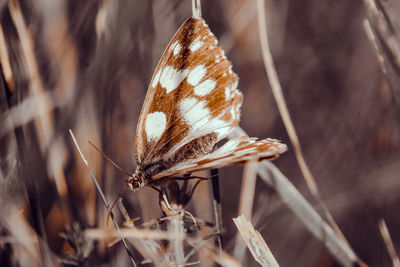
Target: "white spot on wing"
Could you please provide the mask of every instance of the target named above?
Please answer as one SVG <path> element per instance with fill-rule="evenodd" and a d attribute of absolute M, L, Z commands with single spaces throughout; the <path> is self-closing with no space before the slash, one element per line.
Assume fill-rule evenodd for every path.
<path fill-rule="evenodd" d="M 189 47 L 189 49 L 193 52 L 200 48 L 201 47 L 203 43 L 200 39 L 199 37 L 194 40 L 196 41 L 193 41 Z"/>
<path fill-rule="evenodd" d="M 210 113 L 208 109 L 206 107 L 206 102 L 204 101 L 199 101 L 195 98 L 186 98 L 181 101 L 180 106 L 180 110 L 182 114 L 184 119 L 188 124 L 192 130 L 195 130 L 200 128 L 210 121 Z"/>
<path fill-rule="evenodd" d="M 166 115 L 162 112 L 154 112 L 149 114 L 148 114 L 146 119 L 145 126 L 145 131 L 147 136 L 147 140 L 148 142 L 152 141 L 156 141 L 160 138 L 164 131 L 166 127 Z"/>
<path fill-rule="evenodd" d="M 152 83 L 152 87 L 156 87 L 156 85 L 157 85 L 159 81 L 160 75 L 161 70 L 159 70 L 154 76 Z"/>
<path fill-rule="evenodd" d="M 200 96 L 204 96 L 211 92 L 215 87 L 216 86 L 216 82 L 215 81 L 211 79 L 208 79 L 206 80 L 194 88 L 194 91 L 196 95 Z"/>
<path fill-rule="evenodd" d="M 226 100 L 230 99 L 231 95 L 231 89 L 229 87 L 225 87 L 225 96 Z"/>
<path fill-rule="evenodd" d="M 232 107 L 230 111 L 231 112 L 231 116 L 234 120 L 236 117 L 236 112 L 235 107 Z"/>
<path fill-rule="evenodd" d="M 187 78 L 188 83 L 194 86 L 196 86 L 199 82 L 204 76 L 206 72 L 206 70 L 204 66 L 203 65 L 199 65 L 192 69 L 188 76 L 188 80 Z"/>
<path fill-rule="evenodd" d="M 178 54 L 180 51 L 182 47 L 178 42 L 175 46 L 174 50 L 173 51 L 174 56 Z"/>
<path fill-rule="evenodd" d="M 232 86 L 232 90 L 236 92 L 239 91 L 237 89 L 238 85 L 238 81 L 236 80 Z"/>
<path fill-rule="evenodd" d="M 172 66 L 166 66 L 162 71 L 162 73 L 160 77 L 160 83 L 163 88 L 165 88 L 167 93 L 169 93 L 174 90 L 176 89 L 186 76 L 187 71 L 185 70 L 176 71 Z"/>
<path fill-rule="evenodd" d="M 220 62 L 220 58 L 219 57 L 215 59 L 215 62 L 218 63 Z"/>
<path fill-rule="evenodd" d="M 230 125 L 226 127 L 225 127 L 215 130 L 215 132 L 216 132 L 218 136 L 218 140 L 219 140 L 228 135 L 233 129 Z"/>

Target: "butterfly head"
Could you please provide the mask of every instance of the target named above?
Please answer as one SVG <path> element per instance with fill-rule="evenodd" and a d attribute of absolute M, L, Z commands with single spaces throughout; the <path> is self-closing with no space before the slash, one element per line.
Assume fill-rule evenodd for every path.
<path fill-rule="evenodd" d="M 139 172 L 135 172 L 129 179 L 125 181 L 126 185 L 133 191 L 136 191 L 142 187 L 146 186 L 144 180 L 142 176 Z"/>

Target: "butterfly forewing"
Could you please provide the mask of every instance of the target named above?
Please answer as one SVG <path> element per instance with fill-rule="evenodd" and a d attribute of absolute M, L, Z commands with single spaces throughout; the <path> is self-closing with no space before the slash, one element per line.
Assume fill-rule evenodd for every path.
<path fill-rule="evenodd" d="M 136 136 L 135 156 L 139 165 L 145 165 L 160 161 L 169 162 L 167 166 L 202 156 L 209 152 L 217 141 L 223 138 L 239 121 L 240 107 L 242 100 L 242 95 L 237 89 L 238 77 L 231 69 L 231 64 L 226 58 L 222 49 L 217 46 L 217 39 L 210 31 L 202 18 L 189 18 L 179 29 L 167 47 L 156 69 L 149 87 L 139 120 Z"/>

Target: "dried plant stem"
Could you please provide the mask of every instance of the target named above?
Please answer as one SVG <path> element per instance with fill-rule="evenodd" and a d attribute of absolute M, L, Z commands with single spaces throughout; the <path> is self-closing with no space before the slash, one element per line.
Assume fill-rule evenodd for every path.
<path fill-rule="evenodd" d="M 236 218 L 233 218 L 233 220 L 248 248 L 252 254 L 256 261 L 265 267 L 278 267 L 279 265 L 259 232 L 256 231 L 252 225 L 246 218 L 244 215 L 241 215 Z"/>
<path fill-rule="evenodd" d="M 379 222 L 379 227 L 382 238 L 385 244 L 390 257 L 391 257 L 393 267 L 400 267 L 400 261 L 395 249 L 392 241 L 386 224 L 384 220 L 382 218 Z"/>
<path fill-rule="evenodd" d="M 192 0 L 192 13 L 193 17 L 197 17 L 198 18 L 202 17 L 201 7 L 201 3 L 200 0 Z"/>
<path fill-rule="evenodd" d="M 345 266 L 353 266 L 356 262 L 361 265 L 364 265 L 357 257 L 347 242 L 341 239 L 328 223 L 326 223 L 323 219 L 305 199 L 297 189 L 293 185 L 271 162 L 264 161 L 258 164 L 258 173 L 261 178 L 265 182 L 276 191 L 282 200 L 303 223 L 310 232 L 323 243 L 336 259 Z M 234 138 L 247 135 L 239 126 L 229 137 Z"/>
<path fill-rule="evenodd" d="M 2 25 L 0 25 L 0 62 L 3 75 L 8 87 L 11 92 L 14 92 L 14 87 L 13 80 L 12 75 L 13 77 L 10 61 L 9 59 L 7 46 Z"/>
<path fill-rule="evenodd" d="M 268 38 L 266 25 L 265 12 L 264 0 L 257 0 L 257 4 L 259 32 L 261 46 L 262 50 L 262 54 L 266 70 L 271 86 L 272 91 L 275 99 L 284 124 L 287 131 L 290 139 L 294 148 L 294 151 L 299 164 L 301 170 L 308 186 L 310 190 L 313 194 L 317 194 L 318 190 L 315 180 L 305 161 L 297 134 L 289 113 L 276 71 L 273 61 L 271 53 L 268 42 Z"/>
<path fill-rule="evenodd" d="M 387 81 L 392 90 L 395 99 L 398 105 L 400 104 L 400 91 L 399 87 L 400 79 L 400 74 L 399 70 L 400 64 L 400 25 L 396 11 L 394 7 L 394 3 L 390 1 L 372 0 L 363 0 L 367 11 L 367 18 L 363 22 L 367 35 L 371 42 L 376 52 L 379 63 Z"/>
<path fill-rule="evenodd" d="M 18 253 L 20 253 L 24 256 L 15 258 L 21 263 L 21 266 L 25 266 L 22 263 L 28 259 L 30 263 L 30 266 L 44 266 L 43 258 L 41 254 L 43 243 L 40 239 L 35 230 L 33 230 L 20 211 L 14 209 L 9 216 L 4 219 L 4 224 L 6 228 L 10 233 L 17 243 Z"/>
<path fill-rule="evenodd" d="M 21 45 L 21 50 L 29 80 L 30 88 L 30 93 L 34 96 L 42 94 L 44 91 L 43 85 L 40 77 L 38 68 L 34 53 L 33 41 L 25 24 L 18 0 L 12 0 L 9 4 L 10 13 L 19 37 Z M 36 102 L 36 108 L 39 109 L 42 116 L 38 116 L 35 121 L 36 129 L 41 142 L 39 142 L 43 153 L 47 148 L 53 135 L 53 127 L 52 129 L 53 121 L 51 115 L 47 112 L 48 110 L 49 102 L 45 102 L 46 98 L 35 98 L 38 100 L 42 100 L 42 102 Z"/>
<path fill-rule="evenodd" d="M 163 240 L 171 240 L 182 239 L 186 238 L 184 234 L 178 234 L 165 231 L 157 230 L 152 230 L 132 228 L 123 228 L 118 231 L 107 229 L 102 229 L 97 228 L 93 229 L 85 229 L 85 236 L 91 239 L 100 239 L 112 237 L 117 238 L 121 238 L 121 237 L 125 238 L 134 239 Z"/>
<path fill-rule="evenodd" d="M 258 160 L 253 160 L 253 161 L 249 161 L 245 164 L 242 182 L 239 207 L 238 215 L 244 215 L 251 220 L 255 189 L 256 184 Z"/>
<path fill-rule="evenodd" d="M 217 235 L 215 244 L 219 249 L 221 252 L 223 248 L 222 229 L 223 229 L 222 222 L 222 209 L 220 197 L 219 180 L 219 176 L 218 169 L 212 169 L 211 172 L 211 179 L 213 195 L 213 206 L 215 222 L 216 225 Z"/>
<path fill-rule="evenodd" d="M 103 193 L 99 184 L 93 172 L 90 168 L 88 164 L 88 162 L 82 152 L 72 131 L 73 130 L 69 130 L 69 132 L 78 151 L 84 163 L 86 168 L 90 175 L 94 183 L 109 214 L 117 231 L 119 234 L 125 248 L 131 261 L 132 265 L 136 267 L 137 266 L 134 258 L 128 247 L 127 243 L 120 230 L 119 226 L 116 221 L 114 217 L 114 215 L 105 197 L 104 193 Z"/>
<path fill-rule="evenodd" d="M 358 260 L 356 255 L 351 248 L 323 219 L 313 208 L 282 173 L 271 162 L 261 162 L 259 168 L 259 174 L 263 181 L 275 189 L 282 199 L 282 200 L 303 223 L 312 234 L 321 241 L 336 259 L 344 266 L 353 266 L 357 262 L 362 265 Z"/>
<path fill-rule="evenodd" d="M 264 62 L 266 70 L 271 86 L 272 91 L 287 132 L 294 148 L 294 151 L 301 170 L 309 189 L 323 212 L 324 217 L 343 240 L 347 242 L 338 225 L 337 225 L 329 211 L 323 202 L 320 196 L 316 182 L 304 158 L 299 140 L 296 133 L 295 128 L 292 121 L 285 101 L 273 61 L 270 49 L 268 43 L 268 38 L 266 24 L 264 0 L 257 0 L 258 6 L 258 19 L 260 40 Z"/>
<path fill-rule="evenodd" d="M 175 259 L 176 265 L 180 267 L 185 265 L 185 259 L 183 241 L 185 234 L 184 224 L 183 220 L 184 216 L 184 212 L 183 208 L 179 204 L 173 203 L 169 203 L 166 195 L 164 190 L 162 190 L 163 194 L 162 196 L 168 209 L 166 209 L 169 221 L 168 230 L 172 235 L 181 236 L 183 237 L 172 240 L 172 251 Z M 174 185 L 173 183 L 169 184 L 173 187 Z M 172 189 L 171 192 L 175 192 Z"/>
<path fill-rule="evenodd" d="M 34 114 L 36 113 L 35 122 L 36 131 L 38 135 L 41 152 L 44 154 L 48 153 L 52 154 L 62 155 L 65 150 L 62 145 L 51 141 L 54 135 L 54 123 L 51 111 L 53 110 L 53 99 L 46 97 L 39 97 L 47 95 L 39 73 L 39 69 L 34 52 L 34 41 L 25 23 L 23 15 L 18 0 L 12 0 L 9 4 L 9 10 L 20 40 L 22 57 L 24 61 L 29 80 L 30 98 L 32 98 Z M 65 199 L 67 192 L 67 188 L 64 174 L 61 170 L 63 169 L 63 161 L 57 160 L 55 158 L 50 156 L 48 165 L 49 167 L 49 174 L 55 181 L 59 195 Z M 63 210 L 67 210 L 63 200 L 61 207 Z M 69 220 L 68 216 L 63 217 L 68 221 Z"/>
<path fill-rule="evenodd" d="M 252 212 L 257 175 L 257 167 L 258 163 L 255 159 L 255 161 L 250 161 L 245 164 L 241 188 L 240 199 L 239 204 L 238 215 L 243 215 L 251 220 L 252 216 Z M 235 239 L 235 243 L 234 256 L 238 259 L 243 259 L 245 255 L 245 247 L 238 234 Z"/>

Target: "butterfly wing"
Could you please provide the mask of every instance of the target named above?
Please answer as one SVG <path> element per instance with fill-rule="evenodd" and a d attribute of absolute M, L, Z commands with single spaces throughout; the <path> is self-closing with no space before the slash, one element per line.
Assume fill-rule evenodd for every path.
<path fill-rule="evenodd" d="M 167 177 L 171 177 L 208 169 L 214 168 L 218 168 L 230 165 L 239 164 L 249 160 L 256 159 L 260 161 L 267 159 L 274 159 L 287 150 L 286 145 L 281 143 L 277 140 L 273 139 L 256 140 L 256 138 L 242 137 L 231 140 L 215 151 L 196 160 L 188 162 L 182 162 L 166 170 L 159 173 L 152 178 L 155 180 L 162 179 Z"/>
<path fill-rule="evenodd" d="M 178 30 L 167 47 L 153 75 L 139 119 L 136 135 L 135 155 L 138 165 L 144 166 L 160 160 L 166 161 L 171 160 L 176 163 L 200 157 L 210 152 L 215 143 L 223 138 L 239 123 L 240 109 L 242 101 L 242 95 L 237 89 L 238 77 L 231 69 L 231 64 L 226 58 L 222 49 L 217 46 L 217 40 L 202 18 L 189 18 Z"/>

